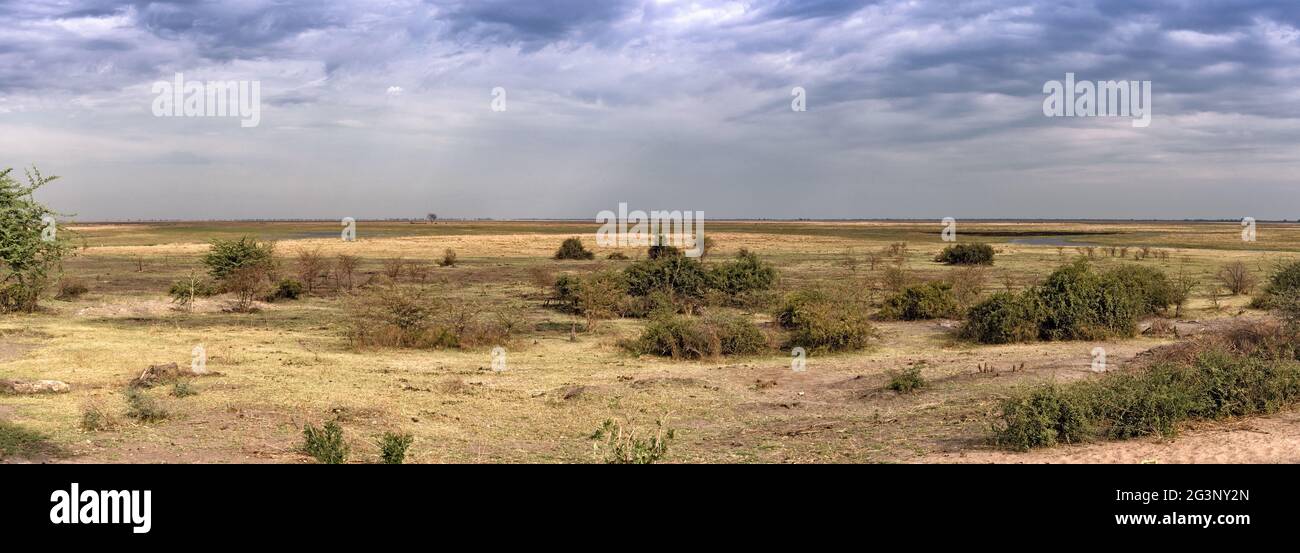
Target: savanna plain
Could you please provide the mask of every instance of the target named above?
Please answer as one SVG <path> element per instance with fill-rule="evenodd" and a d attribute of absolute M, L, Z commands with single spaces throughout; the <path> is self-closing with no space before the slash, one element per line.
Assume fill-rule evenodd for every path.
<path fill-rule="evenodd" d="M 936 261 L 947 247 L 939 222 L 709 221 L 707 254 L 699 260 L 671 251 L 597 246 L 595 223 L 548 221 L 357 221 L 355 242 L 341 240 L 339 222 L 86 223 L 66 227 L 77 247 L 35 312 L 0 314 L 0 381 L 61 380 L 64 392 L 0 394 L 0 457 L 6 462 L 113 463 L 367 463 L 396 457 L 408 463 L 1041 463 L 1300 462 L 1300 415 L 1293 409 L 1296 391 L 1286 314 L 1262 298 L 1300 255 L 1300 225 L 1260 222 L 1256 241 L 1244 241 L 1237 222 L 960 222 L 954 244 L 988 244 L 993 258 L 970 263 Z M 1131 322 L 1084 314 L 1086 324 L 1062 322 L 1062 310 L 1112 308 L 1058 304 L 1048 293 L 1126 270 L 1157 274 L 1169 296 L 1131 308 Z M 243 240 L 272 254 L 247 296 L 213 279 L 213 246 Z M 1160 421 L 1133 420 L 1126 406 L 1152 396 L 1145 373 L 1163 370 L 1171 375 L 1160 384 L 1179 394 L 1186 374 L 1161 366 L 1181 362 L 1216 379 L 1186 396 L 1187 404 L 1147 405 Z M 1033 293 L 1041 295 L 1036 322 L 991 330 L 983 340 L 968 329 L 972 311 L 1003 317 Z M 555 257 L 571 237 L 583 243 L 571 260 Z M 1105 290 L 1126 290 L 1147 277 Z"/>

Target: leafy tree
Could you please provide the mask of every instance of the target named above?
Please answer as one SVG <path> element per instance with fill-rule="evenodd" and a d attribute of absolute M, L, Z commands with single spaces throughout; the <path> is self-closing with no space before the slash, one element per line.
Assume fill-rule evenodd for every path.
<path fill-rule="evenodd" d="M 254 238 L 245 236 L 237 240 L 225 240 L 217 239 L 212 241 L 209 252 L 205 255 L 202 261 L 208 267 L 210 276 L 219 281 L 224 281 L 239 269 L 250 268 L 272 269 L 274 262 L 274 244 L 270 242 L 261 242 Z"/>
<path fill-rule="evenodd" d="M 59 178 L 55 176 L 44 176 L 34 167 L 26 173 L 28 184 L 24 185 L 10 177 L 11 169 L 0 170 L 0 312 L 24 311 L 29 312 L 36 310 L 41 294 L 51 279 L 51 274 L 61 267 L 61 259 L 72 252 L 73 246 L 54 221 L 56 213 L 34 199 L 32 192 Z"/>

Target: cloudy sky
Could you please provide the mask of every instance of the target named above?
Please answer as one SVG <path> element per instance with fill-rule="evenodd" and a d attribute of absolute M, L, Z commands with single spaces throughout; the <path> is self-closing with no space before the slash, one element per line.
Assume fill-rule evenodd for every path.
<path fill-rule="evenodd" d="M 784 0 L 737 2 L 652 0 L 384 1 L 257 0 L 146 2 L 19 0 L 0 3 L 0 167 L 36 165 L 64 178 L 41 193 L 42 199 L 82 220 L 302 217 L 553 217 L 590 218 L 625 201 L 635 209 L 701 209 L 710 217 L 835 218 L 1054 217 L 1058 218 L 1300 218 L 1300 2 L 1278 1 L 1103 0 L 891 1 Z M 1050 118 L 1043 115 L 1043 84 L 1068 72 L 1083 80 L 1151 80 L 1154 93 L 1152 124 L 1138 129 L 1122 118 Z M 195 81 L 257 80 L 261 87 L 261 124 L 243 129 L 235 117 L 154 117 L 154 82 L 172 80 L 178 72 Z M 791 110 L 792 88 L 806 89 L 807 112 Z M 491 109 L 495 87 L 505 89 L 505 112 Z"/>

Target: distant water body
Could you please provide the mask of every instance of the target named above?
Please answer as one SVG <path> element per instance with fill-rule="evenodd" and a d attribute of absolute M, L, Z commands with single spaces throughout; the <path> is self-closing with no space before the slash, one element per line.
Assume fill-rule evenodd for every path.
<path fill-rule="evenodd" d="M 1032 237 L 1009 240 L 1009 244 L 1043 246 L 1074 247 L 1080 247 L 1097 246 L 1098 244 L 1093 243 L 1076 241 L 1066 236 L 1042 236 L 1038 237 Z"/>

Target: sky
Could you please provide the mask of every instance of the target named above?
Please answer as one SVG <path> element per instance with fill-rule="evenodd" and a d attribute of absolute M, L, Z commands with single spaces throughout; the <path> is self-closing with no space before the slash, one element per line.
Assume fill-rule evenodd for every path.
<path fill-rule="evenodd" d="M 692 209 L 712 218 L 1300 218 L 1300 3 L 1289 0 L 908 1 L 770 0 L 747 2 L 598 0 L 373 1 L 265 0 L 138 2 L 0 0 L 0 167 L 36 166 L 63 178 L 38 192 L 39 199 L 79 220 L 396 217 L 591 219 L 626 202 L 632 210 Z M 1044 84 L 1070 74 L 1083 81 L 1151 81 L 1152 123 L 1141 129 L 1122 117 L 1047 117 Z M 156 117 L 157 82 L 173 82 L 178 72 L 188 81 L 255 81 L 260 89 L 258 125 L 244 128 L 237 117 Z M 806 111 L 792 110 L 795 86 L 803 89 Z"/>

